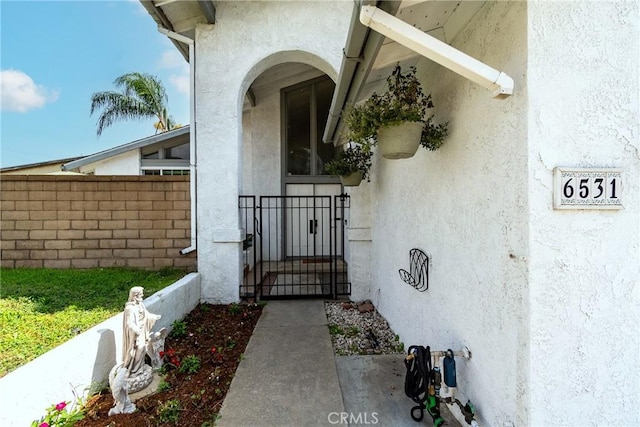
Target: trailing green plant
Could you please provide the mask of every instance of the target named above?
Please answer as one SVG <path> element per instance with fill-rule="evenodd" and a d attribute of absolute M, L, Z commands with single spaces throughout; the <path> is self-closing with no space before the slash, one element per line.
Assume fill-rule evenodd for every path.
<path fill-rule="evenodd" d="M 157 408 L 156 415 L 158 416 L 158 420 L 163 423 L 172 423 L 177 424 L 179 420 L 181 408 L 180 401 L 177 399 L 172 399 L 160 404 Z"/>
<path fill-rule="evenodd" d="M 200 368 L 201 364 L 200 358 L 195 355 L 189 355 L 183 358 L 178 369 L 180 373 L 194 374 L 198 372 Z"/>
<path fill-rule="evenodd" d="M 448 122 L 443 124 L 433 124 L 433 115 L 428 115 L 428 111 L 434 107 L 430 94 L 425 94 L 417 77 L 415 67 L 410 67 L 409 71 L 403 73 L 398 63 L 387 80 L 387 91 L 380 95 L 375 93 L 363 102 L 352 107 L 348 112 L 346 119 L 348 130 L 345 136 L 352 141 L 367 147 L 376 145 L 378 130 L 384 126 L 395 126 L 405 122 L 420 122 L 424 124 L 421 140 L 421 145 L 430 150 L 436 150 L 441 146 L 448 133 Z"/>
<path fill-rule="evenodd" d="M 343 176 L 347 176 L 360 171 L 363 173 L 363 179 L 369 180 L 369 173 L 371 166 L 372 151 L 368 145 L 362 146 L 355 144 L 351 144 L 346 149 L 339 153 L 337 158 L 325 164 L 325 171 L 333 175 Z"/>

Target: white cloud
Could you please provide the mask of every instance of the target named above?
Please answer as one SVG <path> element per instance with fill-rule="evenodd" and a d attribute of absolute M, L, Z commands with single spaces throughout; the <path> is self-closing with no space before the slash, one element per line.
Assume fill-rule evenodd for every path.
<path fill-rule="evenodd" d="M 189 64 L 175 48 L 164 50 L 158 62 L 159 67 L 163 69 L 170 69 L 175 71 L 169 78 L 169 82 L 173 85 L 178 92 L 184 94 L 189 94 Z"/>
<path fill-rule="evenodd" d="M 186 76 L 185 74 L 177 75 L 171 75 L 169 81 L 177 90 L 180 93 L 188 95 L 190 92 L 189 88 L 190 80 L 189 75 L 187 70 Z"/>
<path fill-rule="evenodd" d="M 187 66 L 188 68 L 188 64 L 176 48 L 173 49 L 165 50 L 162 54 L 159 61 L 159 67 L 166 69 L 170 69 Z"/>
<path fill-rule="evenodd" d="M 35 83 L 30 76 L 19 70 L 8 69 L 0 71 L 0 109 L 4 111 L 11 111 L 24 113 L 30 110 L 43 107 L 46 103 L 55 101 L 58 97 L 58 93 Z"/>

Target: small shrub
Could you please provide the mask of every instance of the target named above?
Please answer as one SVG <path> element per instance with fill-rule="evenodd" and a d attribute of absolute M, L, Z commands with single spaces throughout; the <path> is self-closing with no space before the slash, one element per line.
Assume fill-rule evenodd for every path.
<path fill-rule="evenodd" d="M 337 335 L 344 335 L 344 332 L 341 327 L 335 324 L 331 324 L 327 327 L 329 327 L 329 331 L 330 335 L 334 336 Z"/>
<path fill-rule="evenodd" d="M 38 427 L 42 426 L 55 427 L 59 426 L 62 427 L 71 426 L 84 418 L 81 406 L 77 405 L 70 411 L 67 410 L 68 402 L 63 401 L 48 408 L 46 414 L 38 420 L 34 420 L 31 424 L 32 427 Z"/>
<path fill-rule="evenodd" d="M 354 337 L 360 334 L 360 331 L 358 327 L 354 326 L 352 326 L 346 331 L 345 335 L 348 337 Z"/>
<path fill-rule="evenodd" d="M 198 393 L 195 393 L 191 394 L 190 398 L 193 400 L 198 401 L 196 400 L 201 400 L 205 393 L 205 389 L 201 389 Z"/>
<path fill-rule="evenodd" d="M 400 339 L 399 335 L 396 334 L 394 338 L 395 344 L 394 348 L 396 352 L 400 353 L 404 353 L 404 345 L 400 340 Z"/>
<path fill-rule="evenodd" d="M 178 370 L 182 373 L 192 374 L 196 373 L 200 369 L 201 363 L 199 357 L 195 355 L 187 355 L 182 361 Z"/>
<path fill-rule="evenodd" d="M 230 336 L 227 340 L 226 344 L 226 348 L 230 350 L 234 348 L 236 345 L 236 343 Z"/>
<path fill-rule="evenodd" d="M 179 420 L 181 408 L 180 401 L 176 399 L 171 399 L 164 403 L 159 404 L 158 408 L 156 413 L 160 422 L 165 423 L 172 423 L 177 424 L 178 420 Z"/>
<path fill-rule="evenodd" d="M 214 362 L 218 363 L 222 362 L 224 358 L 223 353 L 224 349 L 221 347 L 212 347 L 211 350 L 212 357 Z"/>
<path fill-rule="evenodd" d="M 230 313 L 234 315 L 235 315 L 239 314 L 243 312 L 243 308 L 240 304 L 234 303 L 233 303 L 228 306 L 228 308 Z"/>
<path fill-rule="evenodd" d="M 172 329 L 170 335 L 175 338 L 185 336 L 187 333 L 187 326 L 185 322 L 181 320 L 175 320 L 172 324 Z"/>
<path fill-rule="evenodd" d="M 170 389 L 171 389 L 171 384 L 163 380 L 158 384 L 158 389 L 157 389 L 159 392 L 166 391 Z"/>
<path fill-rule="evenodd" d="M 162 366 L 162 371 L 165 373 L 169 366 L 171 366 L 174 368 L 180 368 L 180 360 L 176 353 L 175 349 L 171 348 L 166 351 L 160 351 L 159 356 L 164 358 L 166 364 Z"/>

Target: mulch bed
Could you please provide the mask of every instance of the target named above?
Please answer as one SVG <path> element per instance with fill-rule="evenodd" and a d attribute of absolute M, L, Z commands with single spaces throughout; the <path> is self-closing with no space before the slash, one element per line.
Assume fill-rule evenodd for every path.
<path fill-rule="evenodd" d="M 200 304 L 184 320 L 186 327 L 186 333 L 179 337 L 171 335 L 166 339 L 165 352 L 176 355 L 182 364 L 187 356 L 194 355 L 198 357 L 201 365 L 199 370 L 194 374 L 184 373 L 171 365 L 167 365 L 164 381 L 170 385 L 168 389 L 134 401 L 138 411 L 132 414 L 120 414 L 109 417 L 107 412 L 115 405 L 109 391 L 89 399 L 85 419 L 74 425 L 80 427 L 98 426 L 106 427 L 181 426 L 212 426 L 216 418 L 253 330 L 262 312 L 262 307 L 256 304 L 230 305 L 218 305 Z"/>

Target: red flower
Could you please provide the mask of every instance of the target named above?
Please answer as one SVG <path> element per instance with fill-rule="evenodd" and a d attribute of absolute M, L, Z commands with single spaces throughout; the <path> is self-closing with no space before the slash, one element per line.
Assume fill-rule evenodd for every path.
<path fill-rule="evenodd" d="M 165 353 L 164 351 L 160 351 L 159 354 L 159 355 L 161 358 L 164 357 Z"/>
<path fill-rule="evenodd" d="M 211 351 L 212 353 L 216 353 L 217 350 L 216 347 L 212 347 Z"/>
<path fill-rule="evenodd" d="M 59 402 L 55 407 L 56 410 L 61 411 L 66 407 L 67 403 L 65 402 Z"/>
<path fill-rule="evenodd" d="M 38 425 L 40 426 L 37 427 L 50 427 L 48 423 L 44 422 Z"/>

